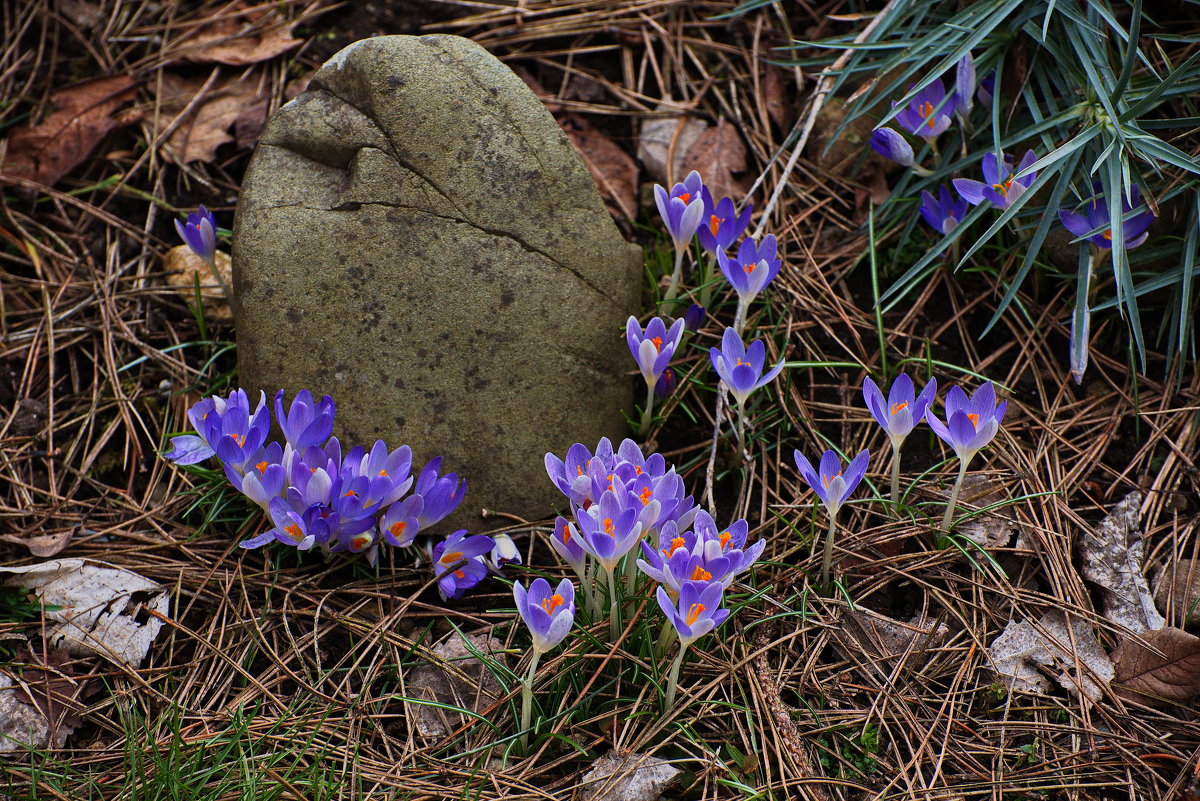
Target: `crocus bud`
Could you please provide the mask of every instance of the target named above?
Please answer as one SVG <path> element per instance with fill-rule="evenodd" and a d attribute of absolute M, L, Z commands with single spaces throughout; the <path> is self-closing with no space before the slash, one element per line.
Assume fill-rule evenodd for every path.
<path fill-rule="evenodd" d="M 494 543 L 488 558 L 489 564 L 493 571 L 498 573 L 505 565 L 510 564 L 520 565 L 522 562 L 520 554 L 511 538 L 507 534 L 497 533 L 492 535 Z"/>
<path fill-rule="evenodd" d="M 685 313 L 684 320 L 685 330 L 692 332 L 699 331 L 705 321 L 706 311 L 704 307 L 698 304 L 692 304 Z"/>
<path fill-rule="evenodd" d="M 870 140 L 870 145 L 879 155 L 903 165 L 911 167 L 915 165 L 915 155 L 912 147 L 901 134 L 889 128 L 880 128 L 873 131 Z"/>

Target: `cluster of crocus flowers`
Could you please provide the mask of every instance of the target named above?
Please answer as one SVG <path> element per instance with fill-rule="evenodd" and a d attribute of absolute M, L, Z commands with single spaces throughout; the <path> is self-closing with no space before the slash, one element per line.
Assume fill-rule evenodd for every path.
<path fill-rule="evenodd" d="M 557 518 L 550 539 L 551 546 L 579 578 L 582 597 L 593 615 L 600 611 L 599 597 L 607 590 L 611 638 L 618 638 L 624 585 L 630 592 L 637 586 L 639 571 L 660 584 L 656 595 L 670 625 L 680 636 L 681 648 L 670 674 L 667 705 L 673 702 L 680 663 L 690 642 L 721 624 L 729 614 L 722 607 L 723 594 L 737 575 L 749 569 L 762 553 L 765 541 L 746 546 L 748 523 L 741 519 L 722 529 L 686 495 L 682 479 L 659 453 L 645 457 L 635 442 L 625 439 L 615 452 L 608 439 L 600 440 L 594 453 L 581 443 L 571 446 L 564 459 L 548 453 L 545 460 L 548 476 L 569 501 L 573 516 Z"/>
<path fill-rule="evenodd" d="M 343 453 L 342 444 L 332 434 L 336 409 L 331 396 L 316 402 L 307 390 L 300 391 L 285 410 L 283 389 L 274 398 L 273 411 L 283 441 L 270 441 L 272 411 L 262 393 L 253 409 L 248 392 L 239 388 L 227 397 L 213 396 L 198 401 L 187 413 L 195 433 L 176 436 L 164 457 L 180 465 L 193 465 L 215 456 L 231 484 L 266 511 L 273 527 L 240 543 L 243 548 L 259 548 L 273 541 L 304 551 L 315 548 L 328 553 L 363 553 L 374 565 L 381 544 L 407 549 L 419 532 L 438 523 L 459 506 L 467 486 L 453 473 L 440 475 L 440 456 L 427 463 L 415 477 L 411 475 L 412 455 L 408 445 L 390 451 L 381 439 L 368 450 L 357 446 Z M 495 545 L 490 537 L 469 537 L 458 531 L 435 549 L 435 566 L 440 590 L 444 598 L 457 597 L 480 581 L 487 572 L 485 557 Z"/>

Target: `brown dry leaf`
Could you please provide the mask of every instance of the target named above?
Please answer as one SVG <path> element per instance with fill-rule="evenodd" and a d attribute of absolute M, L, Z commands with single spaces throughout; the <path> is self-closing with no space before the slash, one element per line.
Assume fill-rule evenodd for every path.
<path fill-rule="evenodd" d="M 212 162 L 219 146 L 236 140 L 239 147 L 246 147 L 256 139 L 266 121 L 268 99 L 262 83 L 256 79 L 244 77 L 216 82 L 206 90 L 204 97 L 188 114 L 188 118 L 176 127 L 166 142 L 166 155 L 178 165 L 197 161 Z M 159 96 L 160 110 L 158 125 L 165 129 L 194 98 L 206 82 L 203 78 L 185 78 L 164 72 Z"/>
<path fill-rule="evenodd" d="M 32 555 L 45 558 L 53 556 L 65 548 L 70 543 L 74 529 L 66 528 L 58 533 L 33 536 L 27 536 L 16 534 L 10 534 L 0 535 L 0 541 L 9 542 L 26 547 Z"/>
<path fill-rule="evenodd" d="M 172 48 L 182 48 L 184 60 L 194 63 L 218 63 L 233 66 L 244 66 L 261 62 L 275 57 L 301 44 L 303 40 L 292 37 L 291 33 L 297 22 L 289 22 L 272 12 L 248 8 L 243 2 L 233 2 L 224 8 L 214 20 L 197 28 L 172 44 Z"/>
<path fill-rule="evenodd" d="M 1200 559 L 1173 559 L 1158 574 L 1154 598 L 1161 608 L 1173 614 L 1186 625 L 1200 624 Z"/>
<path fill-rule="evenodd" d="M 582 157 L 603 197 L 608 201 L 615 216 L 634 219 L 636 215 L 637 197 L 638 167 L 632 158 L 606 135 L 579 115 L 567 114 L 559 120 L 560 125 Z"/>
<path fill-rule="evenodd" d="M 727 196 L 738 202 L 745 194 L 747 188 L 733 175 L 747 170 L 747 160 L 745 146 L 735 126 L 721 118 L 715 126 L 702 132 L 688 150 L 681 166 L 681 174 L 686 175 L 693 170 L 700 172 L 715 201 Z"/>
<path fill-rule="evenodd" d="M 191 307 L 196 301 L 196 280 L 199 279 L 200 295 L 206 319 L 221 322 L 233 322 L 233 315 L 229 302 L 207 263 L 198 256 L 186 245 L 177 245 L 163 256 L 163 267 L 167 281 Z M 230 255 L 219 250 L 215 253 L 217 270 L 225 284 L 232 292 L 233 282 Z"/>
<path fill-rule="evenodd" d="M 781 131 L 788 131 L 794 119 L 793 107 L 785 101 L 784 81 L 785 73 L 783 68 L 773 65 L 767 65 L 765 71 L 763 82 L 762 99 L 767 115 Z"/>
<path fill-rule="evenodd" d="M 1116 671 L 1115 681 L 1120 695 L 1128 699 L 1159 707 L 1188 702 L 1200 693 L 1200 638 L 1177 628 L 1169 627 L 1145 632 L 1121 642 L 1111 655 Z"/>
<path fill-rule="evenodd" d="M 637 158 L 653 179 L 664 183 L 681 181 L 686 173 L 682 170 L 684 158 L 696 140 L 708 127 L 705 121 L 678 114 L 674 116 L 658 116 L 645 119 L 642 123 L 638 139 Z M 669 114 L 678 108 L 668 102 L 662 102 L 654 110 L 656 114 Z M 667 163 L 669 154 L 671 158 L 670 170 Z"/>
<path fill-rule="evenodd" d="M 54 184 L 75 167 L 87 159 L 103 139 L 114 129 L 137 122 L 141 115 L 117 113 L 122 105 L 134 97 L 138 82 L 126 75 L 114 75 L 84 81 L 56 92 L 50 97 L 55 110 L 38 125 L 18 127 L 9 137 L 5 159 L 0 168 L 1 173 L 28 179 L 49 186 Z"/>

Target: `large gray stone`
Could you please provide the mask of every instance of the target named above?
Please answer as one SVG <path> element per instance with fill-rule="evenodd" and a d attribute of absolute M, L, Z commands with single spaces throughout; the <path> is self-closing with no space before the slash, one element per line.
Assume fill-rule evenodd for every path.
<path fill-rule="evenodd" d="M 416 465 L 441 453 L 444 468 L 469 479 L 467 498 L 449 524 L 477 528 L 481 506 L 541 519 L 561 500 L 542 470 L 545 451 L 564 452 L 571 442 L 621 436 L 631 400 L 630 359 L 620 332 L 637 299 L 641 270 L 640 249 L 625 242 L 609 217 L 583 164 L 548 112 L 515 74 L 479 46 L 458 36 L 382 36 L 357 42 L 338 53 L 314 75 L 307 91 L 280 109 L 268 123 L 246 174 L 234 228 L 233 259 L 239 367 L 242 383 L 250 389 L 327 392 L 338 402 L 336 434 L 349 443 L 411 444 Z"/>

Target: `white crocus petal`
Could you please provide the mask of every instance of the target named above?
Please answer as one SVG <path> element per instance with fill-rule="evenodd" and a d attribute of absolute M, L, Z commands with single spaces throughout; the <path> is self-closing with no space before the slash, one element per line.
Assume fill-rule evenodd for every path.
<path fill-rule="evenodd" d="M 650 340 L 644 340 L 639 344 L 638 361 L 639 367 L 642 375 L 648 384 L 653 384 L 655 380 L 653 373 L 654 363 L 657 358 L 659 352 L 654 343 Z"/>

